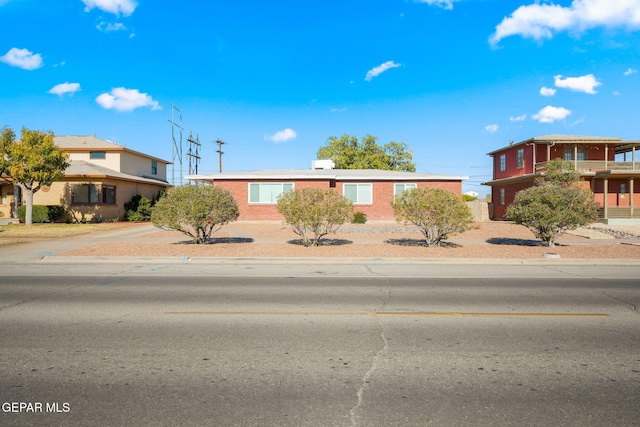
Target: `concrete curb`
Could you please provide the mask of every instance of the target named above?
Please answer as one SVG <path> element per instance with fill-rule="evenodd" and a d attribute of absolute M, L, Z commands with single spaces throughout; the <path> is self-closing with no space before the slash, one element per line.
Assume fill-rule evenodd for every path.
<path fill-rule="evenodd" d="M 604 265 L 640 266 L 640 260 L 632 259 L 573 259 L 551 258 L 529 259 L 479 258 L 339 258 L 318 258 L 256 257 L 252 258 L 246 257 L 239 258 L 221 257 L 188 257 L 184 256 L 160 257 L 127 257 L 53 256 L 45 256 L 37 263 L 42 264 L 90 264 L 94 263 L 129 264 L 154 264 L 171 265 L 182 264 L 205 265 L 285 265 L 289 264 L 308 265 L 370 265 L 374 264 L 383 265 Z"/>

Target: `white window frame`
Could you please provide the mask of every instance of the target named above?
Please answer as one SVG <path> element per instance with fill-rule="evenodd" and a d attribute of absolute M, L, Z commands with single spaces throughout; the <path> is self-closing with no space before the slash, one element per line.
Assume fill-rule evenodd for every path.
<path fill-rule="evenodd" d="M 261 205 L 270 204 L 272 205 L 277 203 L 277 197 L 285 192 L 295 189 L 295 184 L 292 182 L 248 182 L 248 204 L 253 205 L 263 204 Z M 263 193 L 262 188 L 264 186 L 280 186 L 280 190 L 273 201 L 271 199 L 267 201 L 262 200 Z M 252 186 L 258 186 L 258 201 L 252 201 Z M 285 186 L 289 187 L 285 191 Z"/>
<path fill-rule="evenodd" d="M 356 200 L 351 200 L 354 205 L 373 205 L 373 183 L 357 183 L 351 182 L 349 183 L 343 183 L 343 196 L 348 198 L 347 195 L 347 186 L 356 186 Z M 360 201 L 360 195 L 365 193 L 364 192 L 368 193 L 368 200 Z M 368 186 L 368 191 L 366 189 Z"/>
<path fill-rule="evenodd" d="M 417 187 L 417 183 L 403 183 L 399 182 L 401 183 L 394 183 L 394 196 L 399 195 L 408 190 L 416 189 Z M 403 187 L 402 191 L 398 191 L 398 186 L 403 186 Z"/>
<path fill-rule="evenodd" d="M 506 170 L 506 154 L 501 154 L 499 157 L 499 171 L 501 172 L 505 172 Z"/>
<path fill-rule="evenodd" d="M 504 206 L 505 204 L 505 192 L 506 194 L 505 188 L 499 188 L 499 206 Z"/>

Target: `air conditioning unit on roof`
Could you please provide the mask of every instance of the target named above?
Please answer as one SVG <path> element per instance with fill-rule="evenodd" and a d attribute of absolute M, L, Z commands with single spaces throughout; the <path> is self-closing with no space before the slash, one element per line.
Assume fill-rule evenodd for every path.
<path fill-rule="evenodd" d="M 312 161 L 312 169 L 317 170 L 328 170 L 333 169 L 335 168 L 335 164 L 332 160 L 328 159 L 319 159 L 321 160 L 316 160 Z"/>

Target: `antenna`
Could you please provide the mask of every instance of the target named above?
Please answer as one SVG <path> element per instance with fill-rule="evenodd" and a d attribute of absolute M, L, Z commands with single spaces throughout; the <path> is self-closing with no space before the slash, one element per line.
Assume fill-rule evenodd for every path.
<path fill-rule="evenodd" d="M 169 121 L 172 126 L 171 132 L 172 138 L 172 185 L 176 186 L 175 173 L 176 158 L 178 159 L 179 167 L 180 179 L 180 183 L 182 183 L 182 136 L 183 132 L 182 121 L 182 110 L 179 109 L 172 104 L 171 105 L 171 118 Z M 179 114 L 179 123 L 175 123 L 174 114 L 177 111 Z M 176 141 L 175 131 L 177 128 L 179 131 L 179 141 Z"/>
<path fill-rule="evenodd" d="M 226 144 L 227 143 L 223 141 L 219 139 L 214 142 L 218 145 L 218 150 L 215 151 L 219 154 L 219 173 L 222 173 L 222 156 L 224 153 L 222 150 L 222 145 Z"/>

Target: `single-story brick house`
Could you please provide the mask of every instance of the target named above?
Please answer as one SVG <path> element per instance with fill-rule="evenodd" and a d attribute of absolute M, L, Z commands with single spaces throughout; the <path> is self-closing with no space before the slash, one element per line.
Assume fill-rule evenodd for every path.
<path fill-rule="evenodd" d="M 282 216 L 276 210 L 277 197 L 284 192 L 297 188 L 332 188 L 352 201 L 355 211 L 364 212 L 369 220 L 394 220 L 391 204 L 394 195 L 411 188 L 443 188 L 461 196 L 462 188 L 462 181 L 469 178 L 465 176 L 442 175 L 380 170 L 315 169 L 301 170 L 267 170 L 244 172 L 231 172 L 202 175 L 191 175 L 184 178 L 192 182 L 209 184 L 230 190 L 238 204 L 240 212 L 239 220 L 281 220 Z"/>
<path fill-rule="evenodd" d="M 124 204 L 137 194 L 150 198 L 168 187 L 166 168 L 169 162 L 93 136 L 55 136 L 54 141 L 57 146 L 69 154 L 70 166 L 65 170 L 64 177 L 34 194 L 34 205 L 62 205 L 73 219 L 78 220 L 107 219 L 124 218 Z M 11 218 L 15 201 L 13 184 L 9 176 L 0 181 L 0 217 Z"/>

